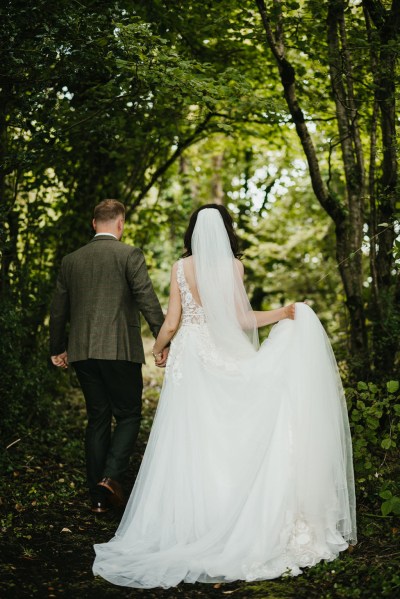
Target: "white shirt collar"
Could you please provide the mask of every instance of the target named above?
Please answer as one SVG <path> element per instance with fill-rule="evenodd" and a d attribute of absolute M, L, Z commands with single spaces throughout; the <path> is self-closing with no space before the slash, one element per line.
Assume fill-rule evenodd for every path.
<path fill-rule="evenodd" d="M 117 240 L 117 238 L 114 234 L 106 232 L 101 232 L 103 233 L 96 233 L 94 237 L 100 236 L 101 235 L 110 236 Z"/>

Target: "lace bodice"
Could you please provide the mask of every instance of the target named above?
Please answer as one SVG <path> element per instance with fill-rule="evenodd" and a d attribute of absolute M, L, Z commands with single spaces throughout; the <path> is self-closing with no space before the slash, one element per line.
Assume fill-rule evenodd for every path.
<path fill-rule="evenodd" d="M 205 323 L 205 314 L 203 308 L 197 303 L 195 301 L 190 290 L 185 277 L 183 265 L 183 259 L 178 260 L 177 273 L 177 280 L 181 296 L 182 310 L 182 319 L 181 326 L 195 324 L 200 325 Z"/>
<path fill-rule="evenodd" d="M 183 378 L 182 361 L 184 356 L 185 346 L 188 339 L 196 340 L 196 356 L 208 369 L 215 369 L 219 372 L 225 371 L 232 374 L 240 372 L 238 361 L 229 358 L 218 349 L 210 334 L 207 324 L 204 309 L 194 299 L 186 280 L 183 267 L 183 259 L 179 259 L 177 269 L 177 280 L 181 296 L 182 312 L 181 327 L 177 334 L 171 342 L 171 347 L 166 367 L 166 375 L 172 374 L 173 379 L 177 382 Z"/>

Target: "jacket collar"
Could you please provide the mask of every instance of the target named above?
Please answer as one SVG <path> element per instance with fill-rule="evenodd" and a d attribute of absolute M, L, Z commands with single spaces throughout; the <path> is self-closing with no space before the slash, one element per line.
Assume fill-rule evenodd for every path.
<path fill-rule="evenodd" d="M 94 236 L 91 241 L 91 242 L 100 240 L 117 241 L 119 240 L 110 235 L 103 234 L 99 234 L 99 235 Z"/>

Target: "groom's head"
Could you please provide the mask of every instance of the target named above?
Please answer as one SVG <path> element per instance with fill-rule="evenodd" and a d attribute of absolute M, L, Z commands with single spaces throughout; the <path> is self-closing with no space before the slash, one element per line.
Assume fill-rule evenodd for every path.
<path fill-rule="evenodd" d="M 121 239 L 123 231 L 125 218 L 125 206 L 120 202 L 113 199 L 106 199 L 99 203 L 94 210 L 93 227 L 96 233 L 112 233 L 119 239 Z"/>

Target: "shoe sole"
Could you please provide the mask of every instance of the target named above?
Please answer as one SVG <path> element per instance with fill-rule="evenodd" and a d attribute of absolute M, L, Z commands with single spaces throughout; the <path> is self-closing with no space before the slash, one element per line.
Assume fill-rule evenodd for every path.
<path fill-rule="evenodd" d="M 109 508 L 90 508 L 90 511 L 94 513 L 105 513 L 109 511 Z"/>

